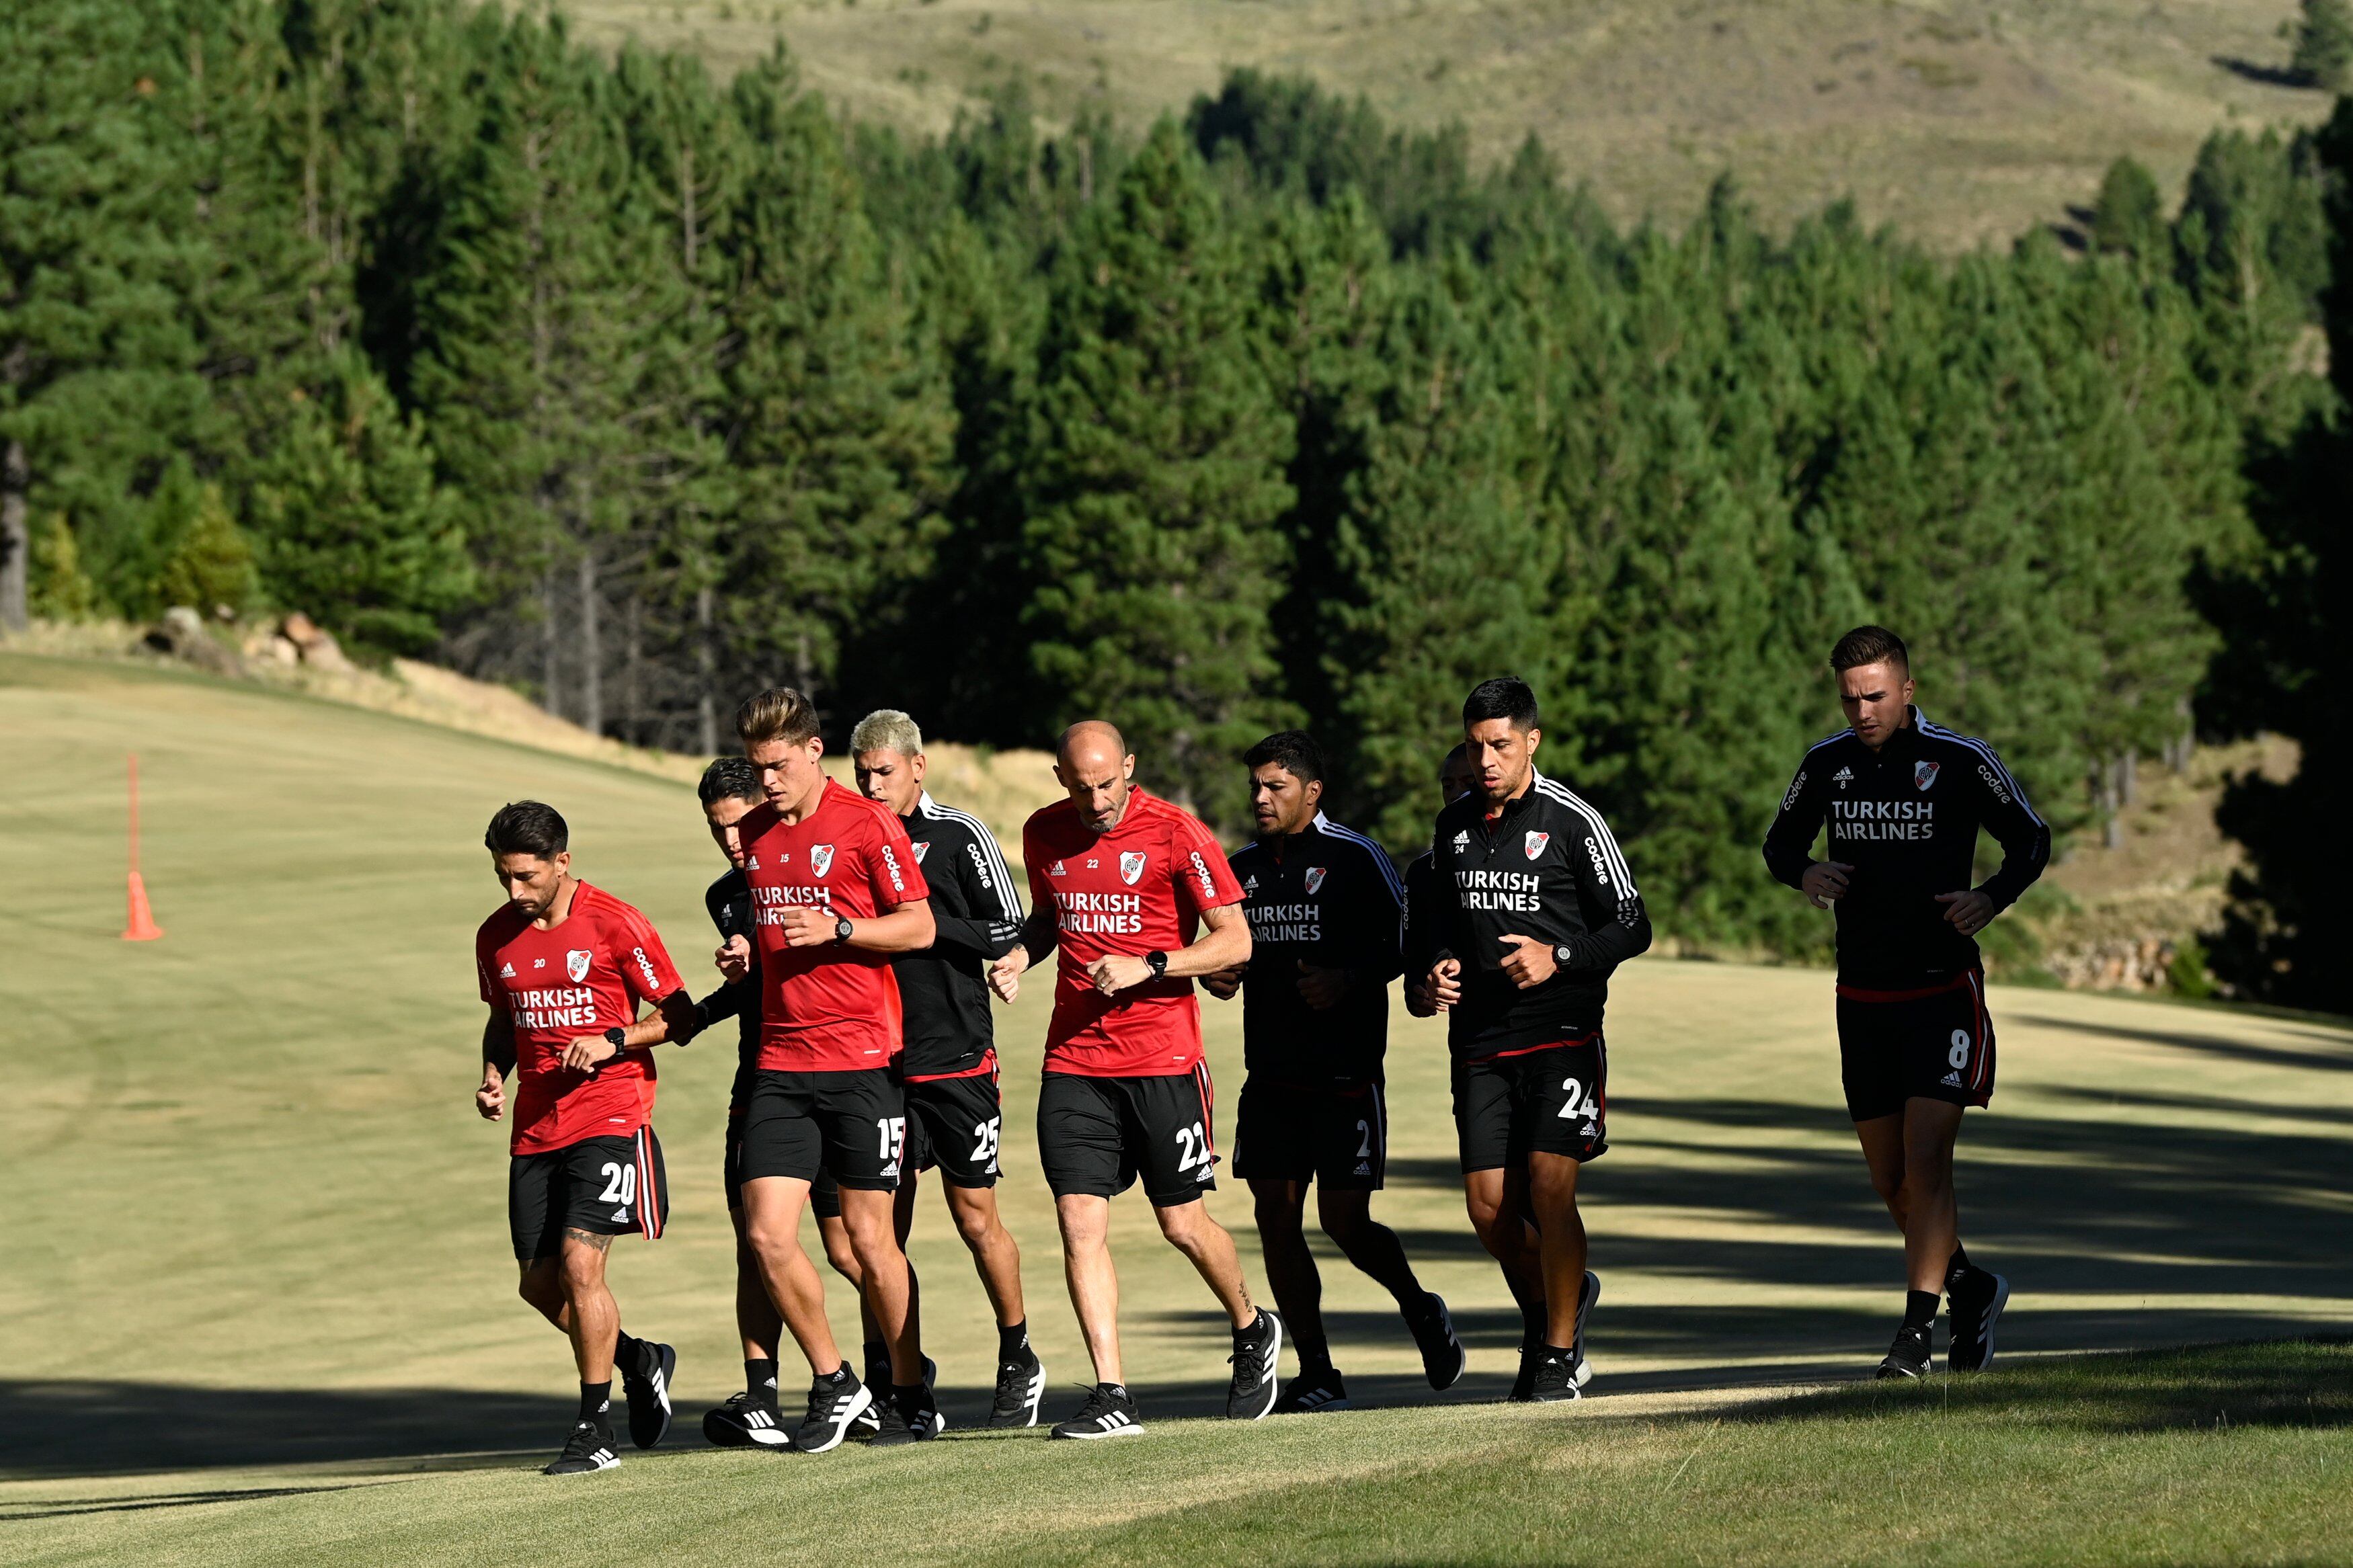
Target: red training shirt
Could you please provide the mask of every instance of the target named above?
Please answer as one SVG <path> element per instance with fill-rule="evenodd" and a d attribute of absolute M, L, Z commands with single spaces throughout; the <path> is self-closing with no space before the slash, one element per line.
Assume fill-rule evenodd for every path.
<path fill-rule="evenodd" d="M 512 1025 L 519 1076 L 512 1114 L 511 1151 L 517 1155 L 546 1152 L 594 1137 L 633 1135 L 647 1121 L 656 1096 L 654 1064 L 643 1051 L 625 1054 L 586 1073 L 562 1068 L 559 1058 L 571 1041 L 636 1022 L 642 1003 L 655 1003 L 684 988 L 654 928 L 637 909 L 583 881 L 576 883 L 570 909 L 562 922 L 543 930 L 512 902 L 503 905 L 477 930 L 476 954 L 481 999 Z"/>
<path fill-rule="evenodd" d="M 815 907 L 850 919 L 870 919 L 930 896 L 905 829 L 892 810 L 828 778 L 815 810 L 798 824 L 787 825 L 772 806 L 757 807 L 740 822 L 762 979 L 762 1037 L 757 1064 L 760 1070 L 832 1071 L 888 1068 L 902 1047 L 901 1002 L 890 955 L 832 943 L 794 949 L 786 945 L 780 921 L 787 907 Z"/>
<path fill-rule="evenodd" d="M 1022 841 L 1033 905 L 1056 910 L 1059 960 L 1054 1006 L 1044 1060 L 1045 1071 L 1098 1077 L 1165 1076 L 1189 1071 L 1202 1058 L 1198 1007 L 1190 978 L 1153 980 L 1106 999 L 1094 989 L 1084 971 L 1098 957 L 1176 951 L 1192 942 L 1204 910 L 1241 902 L 1244 896 L 1218 842 L 1206 826 L 1179 808 L 1136 787 L 1117 826 L 1097 836 L 1068 799 L 1043 808 L 1027 820 Z"/>

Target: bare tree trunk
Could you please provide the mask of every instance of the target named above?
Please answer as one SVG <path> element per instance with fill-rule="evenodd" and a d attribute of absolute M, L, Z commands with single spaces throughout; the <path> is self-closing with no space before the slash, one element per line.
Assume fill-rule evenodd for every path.
<path fill-rule="evenodd" d="M 642 692 L 643 688 L 642 621 L 640 595 L 633 590 L 626 599 L 625 613 L 626 654 L 625 658 L 624 721 L 625 732 L 632 744 L 644 745 L 646 742 Z"/>
<path fill-rule="evenodd" d="M 578 563 L 577 576 L 580 603 L 580 642 L 582 670 L 582 725 L 593 733 L 604 734 L 599 605 L 597 588 L 597 570 L 593 549 L 584 549 Z"/>
<path fill-rule="evenodd" d="M 543 623 L 543 709 L 551 715 L 561 716 L 558 688 L 560 650 L 557 631 L 558 616 L 553 571 L 543 574 L 541 591 Z"/>
<path fill-rule="evenodd" d="M 27 561 L 29 551 L 29 531 L 27 521 L 28 460 L 21 440 L 10 438 L 0 459 L 0 629 L 21 631 L 27 626 Z"/>
<path fill-rule="evenodd" d="M 713 639 L 713 593 L 708 584 L 698 589 L 696 599 L 696 650 L 698 682 L 698 742 L 701 752 L 707 756 L 715 755 L 719 748 L 714 688 L 716 676 Z"/>
<path fill-rule="evenodd" d="M 2120 805 L 2128 807 L 2136 804 L 2137 799 L 2137 751 L 2128 749 L 2118 759 L 2118 796 Z"/>

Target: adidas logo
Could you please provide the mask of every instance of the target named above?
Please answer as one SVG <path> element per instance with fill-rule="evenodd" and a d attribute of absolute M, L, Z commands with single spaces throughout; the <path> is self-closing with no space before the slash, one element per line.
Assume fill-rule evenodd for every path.
<path fill-rule="evenodd" d="M 1258 889 L 1258 880 L 1254 874 L 1246 879 L 1243 884 L 1243 890 L 1246 895 L 1254 895 Z"/>
<path fill-rule="evenodd" d="M 1467 829 L 1458 831 L 1452 841 L 1452 847 L 1458 848 L 1468 848 L 1470 842 Z"/>
<path fill-rule="evenodd" d="M 893 1161 L 885 1165 L 879 1174 L 894 1178 L 900 1175 L 900 1167 L 898 1162 Z"/>
<path fill-rule="evenodd" d="M 627 1223 L 629 1218 L 628 1211 L 625 1207 L 615 1210 L 610 1218 L 615 1223 Z"/>
<path fill-rule="evenodd" d="M 1058 858 L 1049 869 L 1048 875 L 1058 878 L 1067 876 L 1064 862 Z"/>
<path fill-rule="evenodd" d="M 501 978 L 515 978 L 515 971 L 511 962 L 503 964 L 501 973 Z"/>
<path fill-rule="evenodd" d="M 1372 1173 L 1369 1162 L 1361 1161 L 1356 1164 L 1354 1174 L 1357 1176 L 1368 1176 Z"/>
<path fill-rule="evenodd" d="M 1833 781 L 1842 786 L 1852 782 L 1853 775 L 1850 768 L 1843 766 L 1833 775 Z"/>
<path fill-rule="evenodd" d="M 1957 1071 L 1950 1071 L 1940 1080 L 1942 1085 L 1947 1087 L 1961 1087 L 1962 1080 Z"/>

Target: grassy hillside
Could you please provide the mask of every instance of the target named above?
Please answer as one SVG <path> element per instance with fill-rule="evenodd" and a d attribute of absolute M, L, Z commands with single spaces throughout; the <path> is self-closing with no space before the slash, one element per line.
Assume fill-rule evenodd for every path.
<path fill-rule="evenodd" d="M 503 1140 L 469 1109 L 480 1015 L 468 971 L 470 930 L 497 900 L 478 837 L 498 802 L 538 794 L 572 816 L 583 873 L 645 907 L 690 975 L 710 948 L 697 894 L 718 866 L 683 784 L 313 700 L 136 667 L 0 654 L 0 722 L 10 761 L 0 805 L 0 952 L 15 1193 L 0 1222 L 0 1553 L 11 1562 L 546 1561 L 582 1524 L 528 1473 L 562 1426 L 571 1373 L 562 1343 L 513 1300 L 502 1220 Z M 1927 1407 L 1805 1405 L 1823 1444 L 1802 1449 L 1755 1412 L 1676 1392 L 1852 1374 L 1884 1349 L 1897 1258 L 1838 1110 L 1827 977 L 1812 971 L 1642 961 L 1616 984 L 1612 1152 L 1589 1175 L 1596 1264 L 1609 1281 L 1592 1346 L 1607 1398 L 1566 1414 L 1495 1414 L 1517 1323 L 1461 1216 L 1437 1031 L 1400 1018 L 1392 1041 L 1393 1186 L 1378 1202 L 1472 1345 L 1472 1375 L 1435 1405 L 1384 1296 L 1331 1258 L 1328 1318 L 1354 1394 L 1389 1411 L 1235 1430 L 1173 1423 L 1212 1408 L 1225 1374 L 1222 1322 L 1132 1197 L 1115 1208 L 1132 1375 L 1158 1433 L 1109 1456 L 997 1438 L 777 1469 L 765 1458 L 681 1451 L 635 1458 L 598 1494 L 599 1558 L 649 1562 L 688 1548 L 800 1562 L 853 1510 L 921 1561 L 1050 1560 L 1103 1549 L 1102 1510 L 1134 1522 L 1134 1553 L 1201 1555 L 1199 1531 L 1245 1527 L 1296 1561 L 1556 1556 L 1562 1539 L 1675 1555 L 1884 1556 L 1930 1542 L 1971 1557 L 2052 1552 L 2082 1507 L 2178 1490 L 2197 1530 L 2174 1540 L 2116 1502 L 2115 1557 L 2293 1556 L 2322 1484 L 2342 1484 L 2342 1352 L 2209 1370 L 2163 1420 L 2099 1415 L 2160 1407 L 2179 1372 L 2135 1386 L 2026 1383 L 1957 1426 Z M 2308 1020 L 2059 993 L 1997 990 L 2002 1089 L 1967 1135 L 1964 1198 L 1969 1245 L 2017 1282 L 2003 1346 L 2014 1355 L 2353 1330 L 2341 1243 L 2353 1182 L 2353 1033 Z M 677 1342 L 689 1416 L 733 1385 L 727 1234 L 715 1179 L 728 1047 L 667 1053 L 658 1117 L 675 1173 L 671 1234 L 616 1256 L 625 1321 Z M 1029 1133 L 1042 1014 L 1036 988 L 999 1017 L 1008 1103 L 1005 1191 L 1059 1410 L 1084 1375 Z M 929 1199 L 914 1248 L 953 1422 L 983 1410 L 992 1340 L 971 1269 Z M 121 753 L 135 746 L 148 790 L 148 875 L 164 942 L 121 944 Z M 1769 1523 L 1808 1518 L 1833 1483 L 1848 1500 L 1824 1518 L 1883 1520 L 1891 1489 L 1927 1511 L 1835 1549 Z M 1210 1056 L 1229 1105 L 1240 1079 L 1236 1010 L 1210 1005 Z M 1465 1514 L 1465 1475 L 1509 1479 L 1491 1511 Z M 1227 1190 L 1214 1210 L 1247 1235 L 1247 1205 Z M 1626 1477 L 1606 1500 L 1582 1482 Z"/>
<path fill-rule="evenodd" d="M 2327 100 L 2280 81 L 2287 47 L 2274 35 L 2292 0 L 572 0 L 586 37 L 691 45 L 728 70 L 786 38 L 810 82 L 854 113 L 937 132 L 986 85 L 1022 70 L 1039 86 L 1050 114 L 1100 101 L 1128 121 L 1182 106 L 1235 65 L 1303 72 L 1410 124 L 1463 121 L 1481 157 L 1502 156 L 1533 131 L 1622 218 L 1688 214 L 1718 170 L 1732 168 L 1768 214 L 1784 218 L 1851 193 L 1866 214 L 1948 247 L 2008 238 L 2088 200 L 2106 163 L 2131 152 L 2175 190 L 2200 140 L 2217 125 L 2318 119 Z"/>

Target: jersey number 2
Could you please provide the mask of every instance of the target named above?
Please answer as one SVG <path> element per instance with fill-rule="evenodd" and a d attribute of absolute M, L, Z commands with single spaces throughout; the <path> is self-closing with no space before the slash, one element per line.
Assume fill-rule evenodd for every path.
<path fill-rule="evenodd" d="M 1179 1171 L 1189 1170 L 1207 1163 L 1208 1156 L 1206 1137 L 1202 1122 L 1197 1121 L 1188 1128 L 1180 1126 L 1174 1133 L 1180 1146 L 1180 1156 L 1177 1165 Z"/>
<path fill-rule="evenodd" d="M 602 1166 L 602 1173 L 607 1178 L 607 1184 L 597 1201 L 627 1206 L 635 1201 L 636 1170 L 634 1163 L 607 1162 Z"/>

